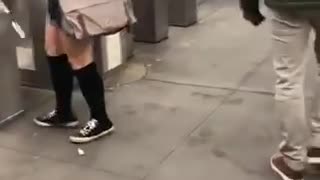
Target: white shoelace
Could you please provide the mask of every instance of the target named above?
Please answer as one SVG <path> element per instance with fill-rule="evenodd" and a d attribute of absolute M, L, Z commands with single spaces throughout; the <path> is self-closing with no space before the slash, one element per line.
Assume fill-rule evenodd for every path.
<path fill-rule="evenodd" d="M 94 119 L 90 120 L 84 128 L 80 130 L 80 134 L 84 136 L 86 136 L 91 133 L 91 131 L 95 129 L 97 127 L 98 123 L 98 121 Z"/>
<path fill-rule="evenodd" d="M 48 114 L 46 117 L 46 119 L 50 119 L 56 115 L 57 111 L 55 110 L 54 110 L 49 113 Z"/>

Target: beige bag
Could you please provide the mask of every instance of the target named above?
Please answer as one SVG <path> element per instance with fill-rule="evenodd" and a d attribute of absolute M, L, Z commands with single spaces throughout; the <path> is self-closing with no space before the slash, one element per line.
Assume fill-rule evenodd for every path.
<path fill-rule="evenodd" d="M 135 23 L 136 21 L 133 11 L 131 0 L 77 0 L 76 4 L 74 0 L 60 0 L 61 8 L 64 14 L 64 17 L 62 21 L 62 27 L 68 34 L 73 35 L 77 39 L 82 39 L 94 36 L 104 35 L 108 35 L 116 33 L 129 26 Z"/>

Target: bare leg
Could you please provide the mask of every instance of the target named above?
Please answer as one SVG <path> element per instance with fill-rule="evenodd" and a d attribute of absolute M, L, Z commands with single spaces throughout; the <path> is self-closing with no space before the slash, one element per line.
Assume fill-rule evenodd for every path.
<path fill-rule="evenodd" d="M 68 60 L 68 58 L 64 53 L 62 42 L 60 36 L 60 29 L 56 25 L 48 23 L 46 27 L 45 42 L 45 48 L 47 53 L 47 57 L 53 88 L 55 93 L 56 101 L 56 105 L 55 110 L 45 115 L 35 118 L 34 121 L 37 125 L 48 127 L 46 126 L 55 126 L 72 127 L 77 126 L 78 122 L 72 113 L 71 103 L 73 86 L 73 72 Z"/>
<path fill-rule="evenodd" d="M 113 125 L 108 116 L 106 110 L 103 81 L 99 74 L 97 70 L 96 65 L 93 60 L 93 51 L 92 44 L 90 39 L 81 40 L 77 40 L 72 37 L 66 35 L 65 33 L 61 32 L 61 38 L 63 43 L 64 49 L 66 52 L 75 74 L 79 82 L 80 88 L 82 93 L 85 98 L 90 110 L 91 118 L 86 127 L 83 128 L 80 132 L 75 135 L 70 137 L 70 140 L 75 143 L 84 143 L 89 142 L 109 133 L 113 130 Z"/>

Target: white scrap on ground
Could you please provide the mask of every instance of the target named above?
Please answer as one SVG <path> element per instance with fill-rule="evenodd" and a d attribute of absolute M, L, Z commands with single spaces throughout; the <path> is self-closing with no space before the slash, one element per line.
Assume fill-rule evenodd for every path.
<path fill-rule="evenodd" d="M 78 153 L 80 156 L 84 156 L 85 155 L 85 151 L 80 148 L 78 148 Z"/>

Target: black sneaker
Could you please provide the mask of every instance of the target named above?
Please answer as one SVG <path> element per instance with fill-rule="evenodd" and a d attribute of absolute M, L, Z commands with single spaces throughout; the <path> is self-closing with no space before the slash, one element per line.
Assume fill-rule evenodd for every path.
<path fill-rule="evenodd" d="M 63 127 L 72 128 L 77 127 L 79 123 L 77 119 L 72 115 L 69 117 L 68 118 L 60 116 L 57 112 L 58 111 L 54 110 L 43 116 L 35 118 L 34 121 L 38 126 L 45 127 Z"/>
<path fill-rule="evenodd" d="M 310 148 L 308 151 L 308 163 L 311 164 L 320 164 L 320 148 Z"/>
<path fill-rule="evenodd" d="M 87 143 L 97 139 L 101 137 L 109 134 L 113 132 L 115 129 L 112 123 L 110 122 L 105 125 L 99 124 L 99 122 L 95 119 L 93 119 L 89 121 L 85 127 L 81 129 L 78 133 L 72 136 L 70 136 L 70 141 L 73 143 Z"/>
<path fill-rule="evenodd" d="M 291 168 L 285 163 L 284 158 L 283 156 L 273 156 L 271 159 L 271 166 L 274 171 L 284 180 L 303 180 L 303 172 L 301 171 L 296 171 Z"/>

